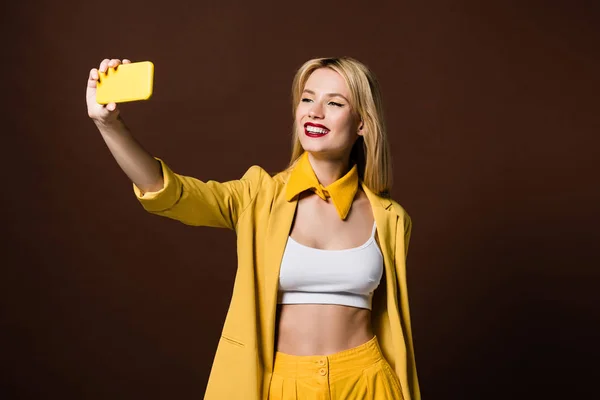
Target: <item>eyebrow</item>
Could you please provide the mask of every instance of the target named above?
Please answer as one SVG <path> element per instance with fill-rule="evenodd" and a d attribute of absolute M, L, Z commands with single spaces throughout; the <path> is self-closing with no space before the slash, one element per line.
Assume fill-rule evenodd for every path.
<path fill-rule="evenodd" d="M 349 104 L 349 100 L 346 97 L 339 93 L 327 93 L 326 96 L 331 97 L 340 97 L 347 101 Z M 304 89 L 303 93 L 306 92 L 310 94 L 315 95 L 315 92 L 309 89 Z"/>

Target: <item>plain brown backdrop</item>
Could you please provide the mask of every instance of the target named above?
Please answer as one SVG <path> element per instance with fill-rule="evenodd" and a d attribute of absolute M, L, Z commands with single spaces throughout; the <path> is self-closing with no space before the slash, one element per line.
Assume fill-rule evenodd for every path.
<path fill-rule="evenodd" d="M 124 119 L 149 152 L 164 159 L 176 172 L 204 179 L 236 180 L 254 163 L 272 172 L 284 168 L 289 158 L 291 118 L 290 89 L 294 71 L 305 61 L 313 57 L 351 55 L 370 66 L 381 81 L 395 169 L 394 198 L 405 207 L 415 222 L 407 266 L 418 371 L 424 399 L 592 398 L 598 375 L 599 274 L 598 270 L 599 138 L 600 5 L 595 1 L 274 2 L 140 2 L 31 1 L 3 3 L 0 29 L 3 38 L 2 77 L 2 264 L 0 271 L 0 397 L 4 399 L 201 399 L 230 297 L 236 267 L 235 238 L 231 231 L 191 227 L 146 213 L 85 112 L 85 85 L 89 70 L 106 57 L 155 62 L 155 93 L 150 101 L 122 105 Z"/>

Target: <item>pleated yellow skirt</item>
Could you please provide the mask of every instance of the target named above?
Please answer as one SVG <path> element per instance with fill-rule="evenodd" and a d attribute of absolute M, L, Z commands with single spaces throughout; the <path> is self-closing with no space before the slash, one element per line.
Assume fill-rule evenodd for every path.
<path fill-rule="evenodd" d="M 274 369 L 269 392 L 269 400 L 353 400 L 357 399 L 366 400 L 403 400 L 399 381 L 395 373 L 382 355 L 376 336 L 370 340 L 357 347 L 326 356 L 295 356 L 277 352 L 275 356 Z"/>

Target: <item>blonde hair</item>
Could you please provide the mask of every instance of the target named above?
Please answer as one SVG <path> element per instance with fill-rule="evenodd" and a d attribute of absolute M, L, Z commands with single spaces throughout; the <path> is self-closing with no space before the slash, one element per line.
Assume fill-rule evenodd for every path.
<path fill-rule="evenodd" d="M 392 182 L 392 163 L 383 114 L 382 99 L 378 82 L 374 75 L 365 65 L 350 57 L 340 57 L 338 58 L 320 58 L 309 60 L 300 67 L 294 78 L 292 86 L 292 111 L 294 118 L 291 159 L 287 169 L 293 167 L 304 151 L 299 140 L 295 120 L 295 114 L 296 108 L 299 103 L 307 80 L 314 71 L 321 68 L 329 68 L 340 74 L 345 80 L 351 92 L 350 104 L 363 123 L 363 135 L 356 140 L 351 152 L 351 163 L 357 163 L 359 177 L 370 190 L 381 196 L 390 197 Z"/>

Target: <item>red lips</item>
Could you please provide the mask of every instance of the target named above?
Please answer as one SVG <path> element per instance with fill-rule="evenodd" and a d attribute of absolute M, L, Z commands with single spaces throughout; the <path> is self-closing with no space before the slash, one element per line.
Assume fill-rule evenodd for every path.
<path fill-rule="evenodd" d="M 305 132 L 306 135 L 312 138 L 317 138 L 325 136 L 329 133 L 329 128 L 323 125 L 309 122 L 308 122 L 304 124 Z M 307 129 L 308 126 L 310 126 L 326 130 L 327 132 L 323 134 L 316 133 L 312 132 L 309 132 Z"/>

